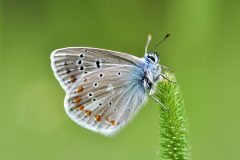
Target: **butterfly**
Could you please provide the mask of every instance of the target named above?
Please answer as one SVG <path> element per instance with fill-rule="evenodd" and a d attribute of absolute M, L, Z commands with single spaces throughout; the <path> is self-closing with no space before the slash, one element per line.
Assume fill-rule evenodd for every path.
<path fill-rule="evenodd" d="M 120 52 L 103 49 L 88 47 L 73 47 L 57 49 L 51 53 L 51 66 L 55 76 L 66 93 L 64 103 L 64 107 L 67 114 L 74 122 L 81 126 L 104 135 L 112 135 L 116 133 L 131 120 L 142 107 L 145 102 L 147 101 L 148 95 L 161 104 L 157 99 L 152 96 L 155 92 L 156 86 L 161 79 L 166 78 L 161 72 L 163 68 L 163 66 L 159 64 L 159 56 L 157 52 L 146 52 L 151 39 L 149 35 L 145 50 L 145 54 L 144 58 L 139 58 L 132 55 Z"/>

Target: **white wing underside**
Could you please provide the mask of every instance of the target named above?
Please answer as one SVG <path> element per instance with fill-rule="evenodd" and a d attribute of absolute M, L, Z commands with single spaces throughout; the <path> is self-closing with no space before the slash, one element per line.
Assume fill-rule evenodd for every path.
<path fill-rule="evenodd" d="M 117 132 L 123 126 L 129 122 L 141 107 L 146 100 L 146 93 L 141 81 L 141 77 L 144 71 L 140 68 L 145 64 L 138 58 L 121 52 L 111 51 L 102 49 L 82 47 L 77 47 L 75 48 L 66 48 L 55 50 L 51 55 L 51 62 L 52 68 L 56 77 L 65 91 L 66 91 L 66 95 L 64 103 L 65 110 L 68 115 L 73 121 L 82 126 L 93 131 L 101 133 L 105 135 L 111 135 Z"/>

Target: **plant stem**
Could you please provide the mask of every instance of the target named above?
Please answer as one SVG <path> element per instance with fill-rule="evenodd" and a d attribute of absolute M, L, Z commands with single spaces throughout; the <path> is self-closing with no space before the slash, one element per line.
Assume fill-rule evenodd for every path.
<path fill-rule="evenodd" d="M 156 92 L 156 95 L 159 101 L 160 101 L 169 109 L 168 111 L 162 107 L 160 107 L 160 116 L 159 120 L 160 132 L 159 131 L 160 137 L 160 156 L 161 156 L 163 160 L 186 160 L 190 159 L 189 145 L 188 136 L 188 126 L 187 121 L 185 115 L 185 110 L 183 98 L 181 91 L 180 93 L 180 88 L 178 83 L 174 83 L 164 79 L 158 84 Z M 172 76 L 170 77 L 175 79 L 175 75 L 169 75 Z"/>

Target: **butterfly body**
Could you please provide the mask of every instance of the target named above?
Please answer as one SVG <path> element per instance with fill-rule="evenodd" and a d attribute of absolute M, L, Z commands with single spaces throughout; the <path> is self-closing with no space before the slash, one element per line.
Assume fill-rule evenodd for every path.
<path fill-rule="evenodd" d="M 70 118 L 79 125 L 91 130 L 106 135 L 111 135 L 117 132 L 133 118 L 146 101 L 148 96 L 154 93 L 156 85 L 160 79 L 161 68 L 159 64 L 159 57 L 157 53 L 152 52 L 146 53 L 144 58 L 140 58 L 124 53 L 120 52 L 88 47 L 71 47 L 69 48 L 64 48 L 53 51 L 51 55 L 51 64 L 55 75 L 62 87 L 66 92 L 64 103 L 65 111 Z"/>

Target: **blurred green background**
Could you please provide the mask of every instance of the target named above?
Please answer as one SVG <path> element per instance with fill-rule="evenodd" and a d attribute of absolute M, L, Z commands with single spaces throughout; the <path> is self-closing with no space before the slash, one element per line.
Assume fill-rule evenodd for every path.
<path fill-rule="evenodd" d="M 133 54 L 142 58 L 148 32 L 153 36 L 152 46 L 158 42 L 167 32 L 172 36 L 157 49 L 161 58 L 161 63 L 174 69 L 183 92 L 190 126 L 190 139 L 192 151 L 192 160 L 220 160 L 229 159 L 233 160 L 240 159 L 239 149 L 240 145 L 240 117 L 239 86 L 240 76 L 239 72 L 240 64 L 240 1 L 206 0 L 197 1 L 185 0 L 121 0 L 116 1 L 110 0 L 76 0 L 72 1 L 46 0 L 37 1 L 29 0 L 0 0 L 0 41 L 1 93 L 0 132 L 0 159 L 5 160 L 11 159 L 16 160 L 44 159 L 73 160 L 79 159 L 130 160 L 136 159 L 141 160 L 155 160 L 160 159 L 157 155 L 159 147 L 158 127 L 157 125 L 159 105 L 150 100 L 134 120 L 116 136 L 112 138 L 105 137 L 91 132 L 78 126 L 68 118 L 64 111 L 63 102 L 65 94 L 55 78 L 50 66 L 50 53 L 55 49 L 70 46 L 90 46 L 120 51 Z"/>

